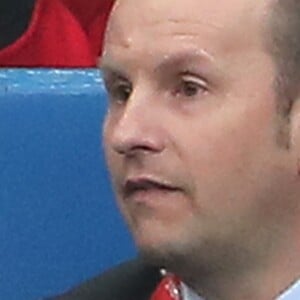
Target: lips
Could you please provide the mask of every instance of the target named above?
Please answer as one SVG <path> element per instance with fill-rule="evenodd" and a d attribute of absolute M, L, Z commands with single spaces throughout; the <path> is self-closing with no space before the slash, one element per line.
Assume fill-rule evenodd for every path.
<path fill-rule="evenodd" d="M 155 191 L 171 192 L 175 192 L 180 190 L 179 188 L 168 183 L 166 183 L 162 181 L 144 178 L 139 178 L 135 179 L 130 179 L 125 182 L 123 189 L 124 196 L 125 198 L 129 198 L 135 194 L 139 192 Z"/>

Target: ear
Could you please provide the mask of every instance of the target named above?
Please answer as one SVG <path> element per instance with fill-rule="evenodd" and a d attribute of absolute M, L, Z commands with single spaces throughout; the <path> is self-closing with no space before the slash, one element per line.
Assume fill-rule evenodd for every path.
<path fill-rule="evenodd" d="M 299 98 L 294 102 L 293 107 L 290 113 L 289 131 L 290 147 L 289 146 L 291 153 L 296 169 L 297 174 L 300 178 L 300 98 Z"/>

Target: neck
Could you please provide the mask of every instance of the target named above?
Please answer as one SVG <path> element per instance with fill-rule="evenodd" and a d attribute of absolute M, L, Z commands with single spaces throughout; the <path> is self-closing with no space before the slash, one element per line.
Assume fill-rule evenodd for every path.
<path fill-rule="evenodd" d="M 189 273 L 180 270 L 178 274 L 182 277 L 183 281 L 196 291 L 200 295 L 206 299 L 213 300 L 255 300 L 275 299 L 293 284 L 300 279 L 300 262 L 299 258 L 300 248 L 300 243 L 296 244 L 286 242 L 275 253 L 269 254 L 267 259 L 259 261 L 256 266 L 252 260 L 253 265 L 245 264 L 239 264 L 239 268 L 226 265 L 224 256 L 222 261 L 222 265 L 216 263 L 215 268 L 200 266 L 196 267 L 189 266 Z M 190 272 L 191 268 L 193 268 L 193 272 Z M 194 260 L 193 266 L 196 265 Z"/>

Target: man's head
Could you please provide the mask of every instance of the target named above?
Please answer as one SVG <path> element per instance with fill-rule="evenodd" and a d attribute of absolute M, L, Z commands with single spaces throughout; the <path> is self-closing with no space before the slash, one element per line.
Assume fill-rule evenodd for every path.
<path fill-rule="evenodd" d="M 107 33 L 103 61 L 103 69 L 110 100 L 104 131 L 106 153 L 120 207 L 126 218 L 141 251 L 174 269 L 187 266 L 203 270 L 208 266 L 215 266 L 216 272 L 221 269 L 255 268 L 289 238 L 286 234 L 299 217 L 300 184 L 297 177 L 297 164 L 300 151 L 298 139 L 297 113 L 290 115 L 287 122 L 278 111 L 278 92 L 275 83 L 282 77 L 284 64 L 280 63 L 279 42 L 275 49 L 271 47 L 278 39 L 279 32 L 273 32 L 282 23 L 273 17 L 285 10 L 274 1 L 230 0 L 163 0 L 122 0 L 117 3 L 112 15 Z M 281 146 L 287 135 L 291 149 Z M 278 66 L 283 68 L 279 78 Z M 269 38 L 271 31 L 275 36 Z M 172 265 L 173 258 L 177 263 Z"/>

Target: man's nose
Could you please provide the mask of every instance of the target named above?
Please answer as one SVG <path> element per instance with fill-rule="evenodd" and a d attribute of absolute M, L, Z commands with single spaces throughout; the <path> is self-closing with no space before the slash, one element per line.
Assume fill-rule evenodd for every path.
<path fill-rule="evenodd" d="M 113 128 L 112 137 L 112 144 L 113 148 L 117 153 L 128 156 L 133 156 L 142 153 L 161 153 L 165 147 L 165 136 L 164 131 L 161 127 L 161 121 L 159 113 L 159 109 L 144 102 L 140 102 L 129 101 L 124 108 Z"/>

